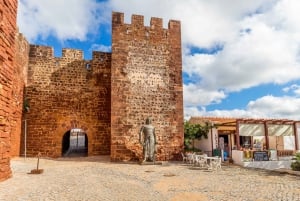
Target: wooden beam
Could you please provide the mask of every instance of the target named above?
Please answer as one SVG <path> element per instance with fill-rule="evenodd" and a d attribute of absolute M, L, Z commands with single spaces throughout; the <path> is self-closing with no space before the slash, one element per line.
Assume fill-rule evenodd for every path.
<path fill-rule="evenodd" d="M 236 122 L 236 136 L 235 134 L 236 138 L 237 148 L 239 151 L 240 147 L 239 132 L 239 123 L 240 123 L 238 119 Z"/>
<path fill-rule="evenodd" d="M 265 133 L 266 148 L 268 151 L 269 147 L 269 143 L 268 132 L 268 128 L 266 120 L 264 123 L 264 132 L 265 130 L 264 135 Z"/>
<path fill-rule="evenodd" d="M 299 150 L 298 135 L 297 122 L 294 122 L 293 126 L 294 130 L 295 140 L 295 149 L 298 150 Z"/>

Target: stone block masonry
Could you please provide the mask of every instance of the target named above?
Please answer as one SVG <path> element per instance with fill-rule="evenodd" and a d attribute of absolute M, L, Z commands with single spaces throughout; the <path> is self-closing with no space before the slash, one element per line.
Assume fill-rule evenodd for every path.
<path fill-rule="evenodd" d="M 10 161 L 11 157 L 25 154 L 33 157 L 40 153 L 44 157 L 62 157 L 65 144 L 70 143 L 70 129 L 81 129 L 85 134 L 85 146 L 88 155 L 110 155 L 112 161 L 136 161 L 142 158 L 142 147 L 138 141 L 139 131 L 147 117 L 152 117 L 157 137 L 157 160 L 176 160 L 183 148 L 183 101 L 180 21 L 170 20 L 167 29 L 163 28 L 163 21 L 159 18 L 152 18 L 149 27 L 144 25 L 144 17 L 139 15 L 133 15 L 131 24 L 124 24 L 124 13 L 113 13 L 112 20 L 112 52 L 108 53 L 95 51 L 91 60 L 84 60 L 82 50 L 68 49 L 62 49 L 62 57 L 54 57 L 53 48 L 48 46 L 29 45 L 23 35 L 18 33 L 16 25 L 17 0 L 0 0 L 0 63 L 1 67 L 0 76 L 0 181 L 11 177 Z M 25 105 L 28 110 L 24 110 Z"/>
<path fill-rule="evenodd" d="M 181 44 L 181 33 L 180 22 L 172 20 L 169 23 L 168 29 L 164 29 L 162 19 L 158 18 L 151 18 L 150 27 L 144 26 L 144 17 L 139 15 L 132 15 L 131 24 L 124 24 L 124 13 L 113 13 L 112 22 L 112 69 L 111 98 L 112 103 L 111 112 L 111 159 L 114 161 L 138 160 L 142 158 L 142 148 L 139 143 L 138 134 L 141 127 L 148 116 L 152 117 L 156 132 L 158 144 L 157 147 L 157 160 L 168 160 L 176 159 L 183 147 L 183 110 L 182 75 Z"/>
<path fill-rule="evenodd" d="M 53 52 L 53 48 L 44 46 L 31 45 L 29 54 L 28 79 L 28 85 L 26 88 L 26 97 L 29 101 L 30 111 L 26 114 L 27 130 L 27 154 L 34 157 L 39 151 L 43 156 L 54 157 L 58 157 L 62 156 L 63 137 L 69 130 L 77 128 L 81 129 L 87 134 L 88 146 L 88 155 L 110 154 L 110 82 L 111 53 L 93 52 L 93 56 L 92 60 L 83 60 L 83 51 L 72 49 L 63 49 L 61 58 L 54 57 Z"/>
<path fill-rule="evenodd" d="M 10 103 L 15 103 L 13 99 L 15 90 L 13 89 L 14 85 L 15 59 L 15 36 L 16 32 L 17 0 L 0 0 L 0 181 L 8 178 L 11 176 L 10 161 L 12 144 L 11 143 L 12 128 L 14 125 L 14 115 L 15 107 Z"/>
<path fill-rule="evenodd" d="M 12 114 L 11 135 L 11 156 L 13 157 L 21 155 L 21 150 L 22 132 L 22 125 L 24 125 L 24 121 L 22 121 L 23 109 L 24 88 L 26 87 L 27 83 L 28 58 L 29 48 L 29 44 L 26 39 L 21 33 L 17 33 L 15 37 L 15 66 L 13 76 L 12 96 L 12 100 L 11 105 L 13 110 Z"/>
<path fill-rule="evenodd" d="M 74 128 L 80 128 L 87 134 L 88 146 L 88 155 L 111 154 L 111 161 L 126 161 L 131 160 L 136 161 L 140 159 L 142 154 L 142 148 L 138 141 L 138 132 L 147 117 L 151 116 L 156 130 L 158 142 L 157 160 L 164 160 L 177 159 L 183 147 L 183 107 L 182 88 L 180 22 L 170 20 L 168 29 L 163 29 L 161 18 L 151 18 L 150 28 L 144 26 L 143 16 L 132 15 L 132 24 L 123 24 L 123 13 L 113 13 L 112 38 L 112 53 L 94 52 L 92 60 L 83 60 L 83 51 L 72 49 L 63 49 L 61 58 L 54 58 L 52 47 L 30 45 L 28 72 L 28 81 L 25 98 L 29 100 L 30 110 L 24 117 L 27 123 L 27 152 L 28 156 L 35 156 L 39 151 L 43 156 L 54 157 L 62 156 L 62 144 L 65 133 Z"/>

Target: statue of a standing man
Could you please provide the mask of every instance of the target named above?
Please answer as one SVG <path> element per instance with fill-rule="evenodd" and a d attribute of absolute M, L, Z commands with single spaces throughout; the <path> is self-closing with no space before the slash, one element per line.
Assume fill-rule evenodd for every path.
<path fill-rule="evenodd" d="M 139 136 L 139 140 L 140 142 L 143 146 L 143 157 L 144 155 L 143 162 L 147 161 L 154 162 L 155 162 L 156 144 L 156 137 L 155 130 L 154 126 L 151 125 L 151 119 L 148 117 L 146 120 L 146 125 L 143 125 L 140 131 Z"/>

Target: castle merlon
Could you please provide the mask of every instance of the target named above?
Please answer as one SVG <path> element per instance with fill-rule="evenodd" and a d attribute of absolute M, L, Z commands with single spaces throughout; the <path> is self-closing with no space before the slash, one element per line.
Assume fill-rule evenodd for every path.
<path fill-rule="evenodd" d="M 131 24 L 128 24 L 124 23 L 124 13 L 117 12 L 113 12 L 112 17 L 112 22 L 113 26 L 116 25 L 122 25 L 127 24 L 125 25 L 130 25 L 133 27 L 144 27 L 149 28 L 149 26 L 145 26 L 144 23 L 144 17 L 143 15 L 139 15 L 133 14 L 131 17 Z M 151 17 L 150 24 L 150 29 L 158 30 L 159 29 L 164 29 L 163 26 L 163 18 Z M 181 27 L 180 21 L 176 20 L 169 20 L 168 25 L 168 29 L 171 30 L 171 29 L 180 30 L 180 25 Z"/>
<path fill-rule="evenodd" d="M 113 12 L 112 15 L 112 26 L 117 25 L 123 25 L 124 23 L 124 13 L 117 12 Z"/>
<path fill-rule="evenodd" d="M 34 45 L 30 44 L 29 57 L 42 57 L 53 58 L 54 56 L 54 51 L 53 47 L 48 46 Z"/>
<path fill-rule="evenodd" d="M 140 15 L 135 15 L 135 14 L 131 16 L 131 22 L 132 26 L 137 27 L 144 27 L 144 16 Z"/>
<path fill-rule="evenodd" d="M 83 52 L 82 50 L 74 49 L 67 48 L 63 48 L 62 51 L 62 58 L 66 58 L 78 60 L 83 60 Z"/>
<path fill-rule="evenodd" d="M 163 29 L 163 19 L 161 18 L 151 17 L 150 24 L 151 29 Z"/>
<path fill-rule="evenodd" d="M 176 20 L 170 20 L 168 24 L 168 29 L 171 30 L 181 31 L 181 25 L 180 21 Z"/>

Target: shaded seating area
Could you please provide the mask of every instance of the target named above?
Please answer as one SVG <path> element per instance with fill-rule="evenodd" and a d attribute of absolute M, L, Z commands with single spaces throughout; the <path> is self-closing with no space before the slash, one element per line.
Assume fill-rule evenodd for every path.
<path fill-rule="evenodd" d="M 297 122 L 289 120 L 279 120 L 269 119 L 265 120 L 261 119 L 260 120 L 250 119 L 238 119 L 237 122 L 237 127 L 236 140 L 237 150 L 232 150 L 234 162 L 243 166 L 261 168 L 267 169 L 290 168 L 291 161 L 293 157 L 299 148 L 299 141 L 298 126 Z"/>
<path fill-rule="evenodd" d="M 300 121 L 285 119 L 264 119 L 242 118 L 231 118 L 209 117 L 192 117 L 189 121 L 192 124 L 208 123 L 211 127 L 208 134 L 208 139 L 195 140 L 195 148 L 202 150 L 210 156 L 221 156 L 223 161 L 227 161 L 238 165 L 252 167 L 268 169 L 285 168 L 290 168 L 291 161 L 297 152 L 300 152 Z M 216 150 L 220 152 L 219 154 L 214 153 Z"/>
<path fill-rule="evenodd" d="M 236 123 L 237 131 L 236 129 L 235 139 L 236 149 L 241 150 L 250 150 L 257 151 L 272 150 L 276 150 L 278 156 L 293 154 L 294 151 L 299 150 L 299 135 L 297 131 L 298 127 L 297 122 L 290 120 L 260 119 L 237 119 Z"/>
<path fill-rule="evenodd" d="M 206 154 L 189 153 L 183 154 L 185 153 L 182 153 L 183 163 L 186 163 L 194 167 L 199 167 L 200 169 L 215 170 L 220 170 L 222 166 L 222 158 L 217 156 L 215 157 L 210 157 Z"/>

